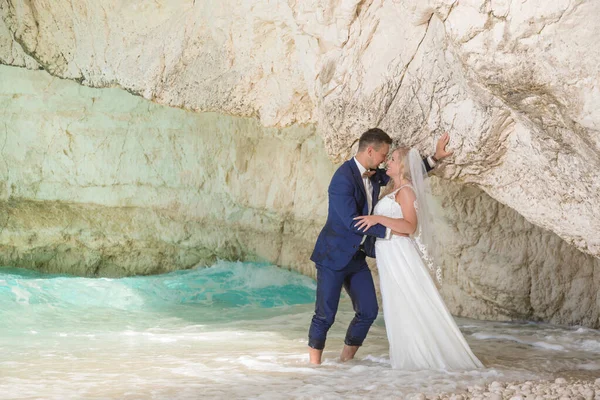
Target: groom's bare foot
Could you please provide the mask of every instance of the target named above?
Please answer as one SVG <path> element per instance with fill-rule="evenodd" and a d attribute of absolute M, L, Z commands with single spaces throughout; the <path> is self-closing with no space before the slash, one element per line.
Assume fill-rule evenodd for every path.
<path fill-rule="evenodd" d="M 354 357 L 356 353 L 359 348 L 359 346 L 352 346 L 344 345 L 344 347 L 340 356 L 341 361 L 344 362 L 348 361 L 354 358 Z"/>
<path fill-rule="evenodd" d="M 320 350 L 309 347 L 309 352 L 310 364 L 316 365 L 320 365 L 321 363 L 322 354 L 323 350 Z"/>

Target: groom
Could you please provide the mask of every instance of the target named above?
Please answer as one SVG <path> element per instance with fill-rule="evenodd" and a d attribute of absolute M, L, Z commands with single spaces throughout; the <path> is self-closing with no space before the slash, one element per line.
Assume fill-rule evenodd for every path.
<path fill-rule="evenodd" d="M 370 215 L 377 202 L 381 186 L 386 185 L 389 179 L 384 170 L 377 168 L 386 158 L 393 140 L 380 128 L 373 128 L 363 133 L 360 138 L 356 156 L 342 164 L 333 175 L 328 191 L 329 197 L 328 218 L 317 240 L 311 259 L 316 264 L 317 274 L 317 283 L 315 311 L 309 331 L 309 355 L 311 364 L 320 364 L 327 333 L 334 321 L 338 306 L 342 287 L 344 287 L 352 300 L 355 316 L 348 328 L 345 339 L 345 345 L 341 355 L 341 361 L 351 360 L 364 340 L 371 325 L 378 315 L 378 307 L 376 294 L 371 273 L 365 260 L 366 256 L 375 257 L 374 243 L 376 238 L 390 238 L 391 231 L 378 223 L 364 232 L 356 228 L 354 218 L 361 215 Z M 445 133 L 438 141 L 435 155 L 422 160 L 428 172 L 432 169 L 436 162 L 450 155 L 445 149 L 450 137 Z"/>

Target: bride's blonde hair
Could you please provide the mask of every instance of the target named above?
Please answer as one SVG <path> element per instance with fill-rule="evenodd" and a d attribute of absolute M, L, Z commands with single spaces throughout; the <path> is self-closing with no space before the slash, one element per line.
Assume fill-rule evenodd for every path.
<path fill-rule="evenodd" d="M 409 180 L 411 180 L 411 176 L 410 171 L 408 154 L 411 148 L 403 147 L 395 147 L 390 154 L 390 158 L 397 152 L 401 162 L 402 166 L 402 178 Z M 382 193 L 380 197 L 384 197 L 390 193 L 394 190 L 395 182 L 391 176 L 389 181 Z"/>

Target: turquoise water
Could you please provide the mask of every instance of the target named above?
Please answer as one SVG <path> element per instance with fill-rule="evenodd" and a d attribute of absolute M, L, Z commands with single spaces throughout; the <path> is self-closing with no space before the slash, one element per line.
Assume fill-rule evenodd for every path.
<path fill-rule="evenodd" d="M 80 330 L 87 326 L 94 330 L 99 323 L 105 330 L 111 326 L 121 330 L 123 325 L 141 327 L 157 324 L 161 317 L 167 316 L 181 319 L 191 324 L 216 324 L 222 322 L 257 319 L 286 313 L 291 306 L 314 303 L 315 285 L 312 279 L 269 265 L 220 262 L 210 268 L 201 268 L 174 272 L 163 275 L 114 279 L 99 278 L 95 279 L 43 274 L 24 269 L 0 268 L 0 319 L 5 322 L 0 329 L 3 337 L 21 334 L 28 330 L 43 332 L 63 331 L 67 328 Z"/>
<path fill-rule="evenodd" d="M 236 398 L 408 398 L 416 393 L 460 392 L 470 385 L 483 385 L 495 380 L 551 379 L 557 376 L 592 378 L 600 375 L 600 332 L 582 327 L 558 327 L 546 324 L 490 322 L 458 319 L 458 324 L 473 350 L 486 366 L 483 370 L 459 372 L 437 371 L 400 371 L 390 369 L 384 321 L 378 318 L 356 360 L 342 364 L 338 358 L 346 328 L 353 315 L 350 301 L 343 297 L 334 326 L 330 332 L 323 365 L 316 368 L 307 365 L 307 332 L 314 306 L 315 283 L 312 279 L 269 265 L 246 263 L 220 262 L 212 266 L 156 276 L 115 279 L 95 279 L 41 274 L 27 270 L 0 268 L 0 398 L 14 399 L 147 398 L 159 399 Z"/>

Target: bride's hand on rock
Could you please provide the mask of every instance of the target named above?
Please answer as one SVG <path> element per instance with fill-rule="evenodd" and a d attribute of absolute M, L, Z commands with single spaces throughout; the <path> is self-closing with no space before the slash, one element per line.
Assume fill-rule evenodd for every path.
<path fill-rule="evenodd" d="M 367 230 L 378 223 L 378 216 L 369 215 L 367 216 L 360 216 L 353 219 L 357 221 L 358 222 L 354 225 L 360 230 L 365 231 Z"/>

